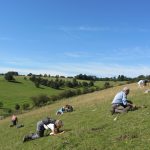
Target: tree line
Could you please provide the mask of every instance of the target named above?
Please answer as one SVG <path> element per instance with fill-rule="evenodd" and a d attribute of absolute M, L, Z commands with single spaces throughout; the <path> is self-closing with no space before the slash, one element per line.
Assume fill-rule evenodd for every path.
<path fill-rule="evenodd" d="M 150 75 L 140 75 L 136 77 L 128 77 L 124 75 L 120 75 L 113 77 L 99 77 L 92 75 L 80 74 L 73 77 L 72 76 L 68 76 L 68 77 L 56 75 L 57 76 L 51 76 L 50 74 L 46 74 L 42 75 L 42 74 L 37 75 L 30 73 L 26 76 L 30 77 L 34 76 L 39 77 L 48 77 L 48 78 L 52 77 L 57 79 L 62 78 L 64 78 L 73 79 L 73 78 L 81 80 L 99 81 L 130 81 L 132 82 L 137 81 L 143 79 L 143 80 L 146 79 L 150 80 Z M 18 76 L 19 74 L 19 73 L 14 71 L 10 71 L 6 73 L 4 73 L 6 74 L 2 73 L 0 75 L 4 75 L 5 79 L 9 81 L 14 81 L 12 80 L 16 81 L 15 80 L 14 76 Z"/>
<path fill-rule="evenodd" d="M 53 79 L 50 80 L 39 77 L 35 76 L 37 75 L 33 75 L 29 78 L 33 83 L 34 81 L 34 83 L 36 87 L 40 87 L 40 85 L 46 86 L 49 87 L 56 89 L 60 89 L 62 87 L 76 88 L 77 87 L 89 87 L 94 86 L 94 82 L 93 81 L 87 82 L 83 81 L 83 82 L 76 81 L 78 80 L 74 78 L 71 80 L 64 80 L 60 78 L 56 77 L 57 78 Z"/>
<path fill-rule="evenodd" d="M 124 75 L 119 75 L 116 77 L 98 77 L 90 75 L 82 74 L 78 74 L 80 75 L 76 75 L 75 78 L 78 79 L 85 80 L 100 81 L 128 81 L 135 82 L 141 80 L 145 80 L 146 79 L 150 80 L 150 75 L 145 75 L 147 76 L 143 75 L 140 75 L 136 77 L 132 77 L 131 79 L 131 77 L 127 77 Z"/>

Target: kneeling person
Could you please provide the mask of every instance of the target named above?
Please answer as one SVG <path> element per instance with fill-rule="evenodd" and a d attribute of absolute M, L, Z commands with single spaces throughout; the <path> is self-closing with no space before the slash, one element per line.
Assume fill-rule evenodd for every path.
<path fill-rule="evenodd" d="M 120 113 L 127 112 L 130 110 L 131 110 L 135 107 L 132 102 L 127 100 L 127 95 L 128 95 L 130 91 L 129 88 L 125 87 L 124 86 L 123 90 L 118 93 L 117 93 L 112 102 L 112 108 L 111 112 L 112 114 L 116 113 Z"/>
<path fill-rule="evenodd" d="M 63 122 L 60 120 L 55 120 L 48 117 L 47 118 L 41 121 L 37 122 L 37 131 L 38 132 L 27 135 L 23 138 L 23 142 L 30 141 L 28 140 L 33 140 L 44 136 L 44 131 L 50 129 L 51 131 L 50 135 L 54 135 L 58 133 L 59 133 L 59 129 L 63 126 Z"/>

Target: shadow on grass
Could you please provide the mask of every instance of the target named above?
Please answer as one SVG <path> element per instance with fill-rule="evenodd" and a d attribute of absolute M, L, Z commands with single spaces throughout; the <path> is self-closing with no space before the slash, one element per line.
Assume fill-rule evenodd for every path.
<path fill-rule="evenodd" d="M 63 131 L 67 132 L 72 131 L 72 129 L 64 129 Z"/>
<path fill-rule="evenodd" d="M 103 125 L 100 127 L 91 128 L 91 131 L 97 131 L 95 132 L 99 131 L 103 131 L 107 126 L 107 124 L 106 124 L 104 125 Z"/>
<path fill-rule="evenodd" d="M 138 135 L 136 133 L 133 133 L 129 134 L 125 134 L 118 137 L 115 139 L 118 141 L 130 140 L 136 138 L 138 138 Z"/>
<path fill-rule="evenodd" d="M 40 89 L 46 89 L 43 87 L 37 87 Z"/>
<path fill-rule="evenodd" d="M 16 81 L 15 80 L 13 81 L 14 80 L 10 81 L 9 82 L 22 84 L 22 82 Z"/>

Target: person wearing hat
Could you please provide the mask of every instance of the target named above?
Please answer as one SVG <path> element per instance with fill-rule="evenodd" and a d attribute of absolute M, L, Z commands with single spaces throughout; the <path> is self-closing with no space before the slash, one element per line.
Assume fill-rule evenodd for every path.
<path fill-rule="evenodd" d="M 133 108 L 135 107 L 131 101 L 127 100 L 127 95 L 129 94 L 130 90 L 128 87 L 124 87 L 122 91 L 118 92 L 115 96 L 112 102 L 112 108 L 111 112 L 113 116 L 114 113 L 120 113 L 127 112 Z"/>
<path fill-rule="evenodd" d="M 58 120 L 52 119 L 48 117 L 42 120 L 37 122 L 37 129 L 36 133 L 34 133 L 27 135 L 23 137 L 23 142 L 24 142 L 36 139 L 44 136 L 44 132 L 45 130 L 49 130 L 50 128 L 51 132 L 50 135 L 54 135 L 60 132 L 59 129 L 63 126 L 63 122 L 60 120 Z"/>

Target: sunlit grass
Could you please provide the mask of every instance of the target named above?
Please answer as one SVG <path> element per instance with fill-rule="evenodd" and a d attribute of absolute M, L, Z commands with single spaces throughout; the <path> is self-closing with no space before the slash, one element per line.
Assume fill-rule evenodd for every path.
<path fill-rule="evenodd" d="M 32 150 L 34 149 L 39 150 L 47 149 L 54 150 L 102 150 L 100 149 L 113 150 L 131 149 L 142 150 L 140 149 L 149 150 L 150 148 L 150 143 L 149 145 L 150 137 L 149 131 L 150 121 L 149 117 L 150 113 L 150 100 L 149 102 L 150 96 L 149 94 L 144 94 L 144 89 L 139 89 L 136 84 L 129 84 L 131 91 L 128 98 L 138 105 L 147 105 L 147 108 L 140 109 L 136 111 L 130 112 L 126 114 L 118 115 L 116 122 L 114 119 L 117 115 L 111 115 L 109 111 L 111 106 L 111 102 L 116 93 L 121 90 L 124 86 L 116 87 L 93 93 L 79 96 L 63 100 L 49 106 L 44 107 L 18 116 L 19 118 L 19 122 L 24 124 L 25 126 L 19 129 L 13 128 L 9 128 L 10 118 L 0 121 L 0 133 L 1 149 L 6 150 L 12 149 L 27 150 L 25 149 Z M 36 122 L 46 116 L 50 116 L 53 118 L 58 118 L 63 120 L 64 124 L 63 129 L 67 131 L 64 134 L 56 136 L 49 136 L 39 139 L 25 143 L 22 143 L 23 136 L 31 132 L 35 132 L 36 128 Z M 74 106 L 75 111 L 71 113 L 67 113 L 61 116 L 55 116 L 55 110 L 68 103 Z"/>

